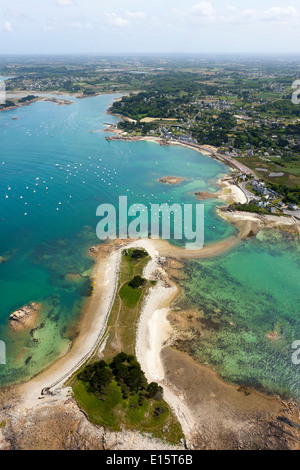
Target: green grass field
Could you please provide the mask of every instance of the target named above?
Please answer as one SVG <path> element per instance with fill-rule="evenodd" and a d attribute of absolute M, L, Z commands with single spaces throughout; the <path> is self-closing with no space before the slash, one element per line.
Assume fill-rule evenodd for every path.
<path fill-rule="evenodd" d="M 149 433 L 156 437 L 164 440 L 170 443 L 178 444 L 180 439 L 184 438 L 180 425 L 177 420 L 173 415 L 168 405 L 162 400 L 153 399 L 144 401 L 142 405 L 138 404 L 139 395 L 135 394 L 127 399 L 124 399 L 120 388 L 115 381 L 110 384 L 105 399 L 101 400 L 97 398 L 94 394 L 88 392 L 83 382 L 76 379 L 73 385 L 73 389 L 74 395 L 79 405 L 87 414 L 89 419 L 93 424 L 103 426 L 113 431 L 120 431 L 123 429 L 130 429 Z M 161 414 L 157 415 L 156 410 L 161 409 Z"/>
<path fill-rule="evenodd" d="M 262 179 L 268 182 L 287 185 L 292 186 L 300 184 L 300 170 L 298 162 L 285 162 L 282 160 L 279 162 L 285 166 L 278 165 L 274 160 L 269 162 L 262 159 L 258 157 L 246 157 L 244 158 L 237 158 L 237 160 L 251 169 Z M 275 177 L 270 177 L 269 174 L 271 173 L 283 173 L 283 176 Z M 267 172 L 260 172 L 255 169 L 260 168 L 268 170 Z"/>

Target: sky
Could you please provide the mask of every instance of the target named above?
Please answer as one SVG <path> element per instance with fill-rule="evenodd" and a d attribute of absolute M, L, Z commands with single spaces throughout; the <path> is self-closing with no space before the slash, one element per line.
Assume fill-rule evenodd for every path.
<path fill-rule="evenodd" d="M 0 0 L 0 54 L 17 54 L 118 53 L 126 54 L 137 53 L 261 53 L 289 54 L 300 53 L 300 0 L 217 0 L 207 1 L 187 0 L 90 0 Z"/>

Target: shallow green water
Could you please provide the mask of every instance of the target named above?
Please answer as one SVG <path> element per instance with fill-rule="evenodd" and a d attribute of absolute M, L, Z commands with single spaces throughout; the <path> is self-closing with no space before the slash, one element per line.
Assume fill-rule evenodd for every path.
<path fill-rule="evenodd" d="M 105 112 L 117 95 L 105 95 L 81 100 L 75 100 L 71 106 L 60 106 L 47 102 L 40 102 L 15 110 L 0 113 L 0 255 L 8 260 L 0 266 L 0 337 L 7 344 L 7 366 L 0 366 L 0 384 L 5 384 L 26 378 L 38 372 L 69 347 L 72 336 L 71 326 L 78 321 L 81 309 L 89 290 L 88 272 L 92 267 L 92 260 L 86 255 L 88 247 L 98 242 L 95 231 L 97 223 L 96 208 L 101 203 L 117 204 L 119 196 L 128 196 L 129 203 L 151 203 L 195 202 L 194 192 L 200 190 L 217 191 L 216 180 L 229 170 L 226 166 L 195 151 L 177 146 L 164 147 L 148 142 L 105 142 L 105 132 L 90 132 L 102 129 L 105 122 L 113 123 L 117 120 Z M 16 335 L 9 332 L 8 319 L 11 312 L 32 301 L 42 302 L 43 307 L 37 330 Z M 234 232 L 233 227 L 218 217 L 215 211 L 216 201 L 205 201 L 205 243 L 227 237 Z M 184 177 L 185 181 L 177 186 L 164 185 L 156 180 L 167 175 Z M 68 273 L 82 275 L 78 282 L 68 280 Z"/>
<path fill-rule="evenodd" d="M 294 365 L 291 358 L 293 351 L 291 345 L 296 340 L 300 340 L 300 241 L 284 233 L 267 230 L 258 235 L 257 239 L 251 239 L 228 253 L 214 259 L 188 262 L 185 267 L 189 279 L 183 283 L 185 294 L 183 303 L 198 309 L 199 313 L 199 329 L 201 336 L 188 344 L 189 350 L 200 362 L 211 366 L 220 373 L 222 377 L 231 382 L 247 384 L 271 392 L 293 397 L 300 400 L 300 366 Z M 279 332 L 279 338 L 274 341 L 265 336 L 274 331 Z"/>

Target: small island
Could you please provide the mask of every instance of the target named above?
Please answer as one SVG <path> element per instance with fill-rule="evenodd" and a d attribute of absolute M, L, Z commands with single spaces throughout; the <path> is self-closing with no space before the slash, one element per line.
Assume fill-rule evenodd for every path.
<path fill-rule="evenodd" d="M 215 193 L 211 193 L 206 191 L 199 191 L 195 193 L 195 194 L 199 200 L 212 199 L 216 199 L 220 194 L 220 192 Z"/>
<path fill-rule="evenodd" d="M 171 176 L 167 176 L 159 179 L 158 181 L 165 184 L 169 184 L 174 185 L 178 184 L 183 181 L 185 180 L 182 178 Z"/>

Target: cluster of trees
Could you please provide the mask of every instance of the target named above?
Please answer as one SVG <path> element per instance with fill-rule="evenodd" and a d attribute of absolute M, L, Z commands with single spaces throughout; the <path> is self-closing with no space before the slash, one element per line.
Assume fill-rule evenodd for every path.
<path fill-rule="evenodd" d="M 219 127 L 226 131 L 229 131 L 237 125 L 237 121 L 235 117 L 229 113 L 227 112 L 222 112 L 215 121 L 215 126 Z"/>
<path fill-rule="evenodd" d="M 0 105 L 0 109 L 3 108 L 7 108 L 15 106 L 15 103 L 12 101 L 8 100 L 7 99 L 5 103 Z"/>
<path fill-rule="evenodd" d="M 267 104 L 260 107 L 260 111 L 263 112 L 276 112 L 277 117 L 278 116 L 285 117 L 300 117 L 300 106 L 295 105 L 292 101 L 290 96 L 288 98 L 271 102 Z"/>
<path fill-rule="evenodd" d="M 176 108 L 182 105 L 186 105 L 194 98 L 195 94 L 201 93 L 202 97 L 216 94 L 218 90 L 218 86 L 207 85 L 199 82 L 199 74 L 183 72 L 166 72 L 159 75 L 147 75 L 147 81 L 142 84 L 145 91 L 124 98 L 120 101 L 113 104 L 112 108 L 112 112 L 126 116 L 136 120 L 146 116 L 160 118 L 176 118 Z"/>
<path fill-rule="evenodd" d="M 228 135 L 226 131 L 222 129 L 206 130 L 208 129 L 198 128 L 193 130 L 192 133 L 193 137 L 197 139 L 197 141 L 202 143 L 219 147 L 224 143 L 228 142 Z"/>
<path fill-rule="evenodd" d="M 141 249 L 137 248 L 134 248 L 130 250 L 124 250 L 124 254 L 127 256 L 130 256 L 130 259 L 135 260 L 139 260 L 145 258 L 147 257 L 145 256 L 149 256 L 146 250 Z"/>
<path fill-rule="evenodd" d="M 215 94 L 218 90 L 217 86 L 207 85 L 199 82 L 199 75 L 196 73 L 175 71 L 173 72 L 165 72 L 159 75 L 152 75 L 148 76 L 148 83 L 147 87 L 148 89 L 157 91 L 161 93 L 171 94 L 175 96 L 182 92 L 192 94 L 201 91 L 206 94 Z"/>
<path fill-rule="evenodd" d="M 135 289 L 136 289 L 140 288 L 144 286 L 146 282 L 146 279 L 142 278 L 141 276 L 137 275 L 128 283 L 129 286 Z"/>
<path fill-rule="evenodd" d="M 267 212 L 266 209 L 262 208 L 260 208 L 255 204 L 252 203 L 246 204 L 235 203 L 230 206 L 230 209 L 234 211 L 235 210 L 247 212 L 257 213 L 262 212 L 266 213 Z"/>
<path fill-rule="evenodd" d="M 83 92 L 84 95 L 95 95 L 96 92 L 97 94 L 97 90 L 93 89 L 85 89 Z M 80 87 L 79 88 L 80 90 Z"/>
<path fill-rule="evenodd" d="M 287 134 L 291 134 L 299 136 L 300 134 L 300 122 L 297 122 L 299 123 L 293 125 L 291 124 L 287 126 L 286 131 Z"/>
<path fill-rule="evenodd" d="M 28 102 L 33 100 L 37 98 L 37 96 L 33 95 L 29 95 L 25 97 L 23 97 L 17 101 L 20 103 Z"/>
<path fill-rule="evenodd" d="M 112 107 L 112 112 L 126 116 L 136 120 L 138 120 L 143 116 L 148 116 L 158 118 L 171 118 L 175 117 L 175 111 L 169 98 L 157 92 L 141 92 L 141 93 L 127 97 L 123 97 L 122 101 L 115 102 Z"/>
<path fill-rule="evenodd" d="M 141 249 L 133 249 L 130 254 L 131 259 L 133 260 L 137 260 L 142 259 L 148 256 L 148 254 L 145 250 Z M 126 256 L 128 253 L 128 252 L 126 249 L 125 252 Z"/>
<path fill-rule="evenodd" d="M 108 386 L 113 380 L 113 374 L 111 369 L 104 360 L 100 360 L 102 361 L 86 366 L 84 370 L 78 374 L 78 379 L 85 383 L 87 390 L 95 395 L 99 398 L 103 398 L 104 395 Z"/>
<path fill-rule="evenodd" d="M 247 143 L 258 149 L 262 147 L 270 148 L 268 147 L 274 147 L 274 142 L 263 134 L 262 130 L 250 129 L 238 134 L 235 139 L 233 146 L 238 149 L 243 150 L 246 148 Z"/>
<path fill-rule="evenodd" d="M 115 356 L 110 364 L 102 360 L 93 364 L 86 366 L 84 370 L 78 374 L 78 379 L 85 383 L 87 390 L 101 399 L 105 399 L 107 388 L 113 380 L 121 387 L 124 400 L 135 394 L 139 393 L 139 404 L 141 405 L 144 399 L 149 399 L 153 398 L 162 399 L 162 388 L 155 382 L 148 384 L 145 376 L 138 362 L 134 356 L 122 352 Z"/>
<path fill-rule="evenodd" d="M 143 135 L 147 135 L 151 130 L 157 130 L 159 126 L 159 124 L 154 122 L 150 123 L 143 122 L 137 121 L 136 123 L 134 122 L 124 121 L 120 121 L 118 124 L 118 128 L 119 128 L 126 132 L 139 132 Z"/>
<path fill-rule="evenodd" d="M 292 186 L 287 186 L 282 184 L 278 184 L 270 182 L 269 184 L 268 182 L 268 187 L 275 191 L 283 196 L 283 202 L 286 203 L 292 203 L 298 205 L 300 202 L 300 185 Z"/>

